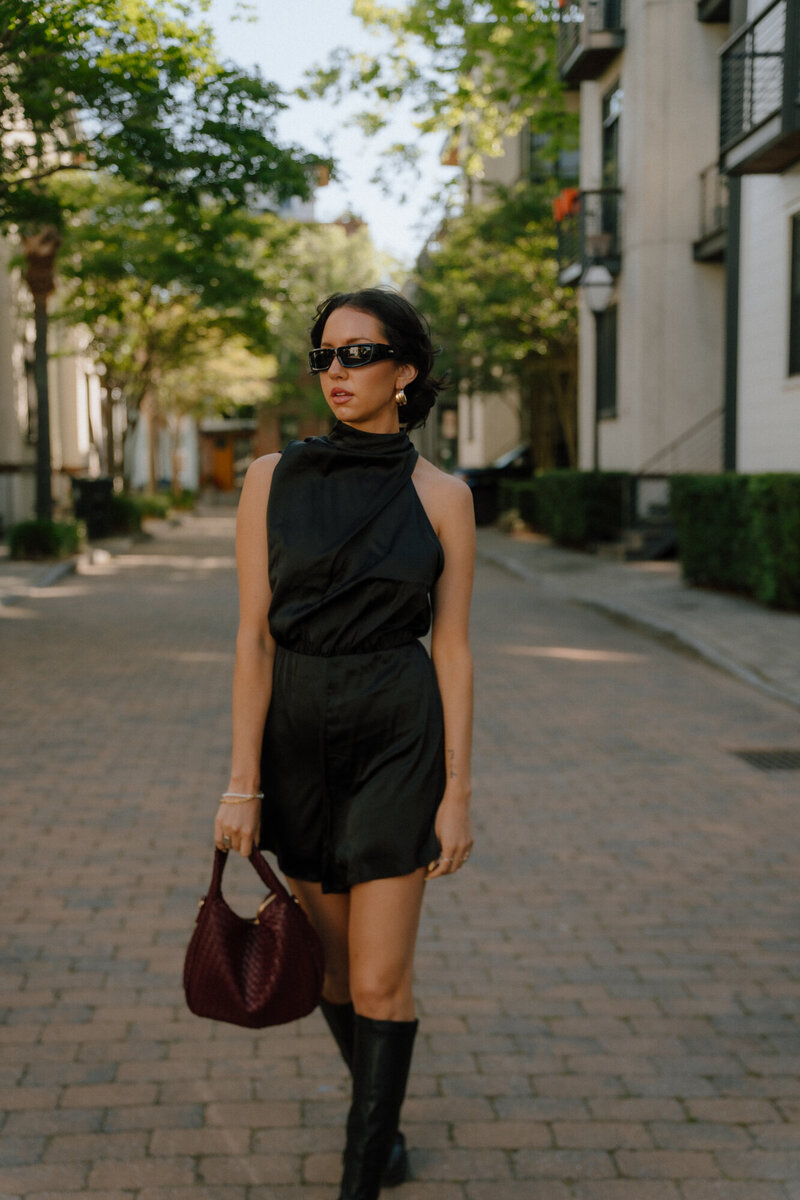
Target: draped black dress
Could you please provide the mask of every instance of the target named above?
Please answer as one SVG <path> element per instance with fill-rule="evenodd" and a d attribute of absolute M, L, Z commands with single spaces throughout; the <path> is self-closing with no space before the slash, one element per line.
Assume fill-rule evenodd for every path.
<path fill-rule="evenodd" d="M 443 567 L 443 552 L 411 479 L 418 454 L 405 434 L 373 434 L 337 422 L 330 435 L 289 443 L 274 471 L 268 508 L 269 576 L 273 596 L 269 614 L 270 628 L 277 645 L 271 700 L 263 737 L 261 779 L 263 792 L 261 846 L 276 851 L 281 869 L 292 878 L 321 882 L 324 892 L 347 892 L 352 885 L 372 879 L 408 874 L 439 855 L 433 822 L 445 785 L 442 706 L 432 662 L 419 640 L 430 628 L 430 593 Z"/>

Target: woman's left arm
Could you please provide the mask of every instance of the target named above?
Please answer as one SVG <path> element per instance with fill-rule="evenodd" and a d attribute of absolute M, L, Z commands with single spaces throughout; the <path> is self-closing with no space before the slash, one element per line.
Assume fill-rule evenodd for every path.
<path fill-rule="evenodd" d="M 473 714 L 473 663 L 469 645 L 469 613 L 474 571 L 475 547 L 474 507 L 471 492 L 460 480 L 447 478 L 438 531 L 444 552 L 445 566 L 434 590 L 431 653 L 442 700 L 444 719 L 446 787 L 437 815 L 435 828 L 441 847 L 440 859 L 427 871 L 427 880 L 452 873 L 466 861 L 474 841 L 470 815 L 472 722 Z"/>

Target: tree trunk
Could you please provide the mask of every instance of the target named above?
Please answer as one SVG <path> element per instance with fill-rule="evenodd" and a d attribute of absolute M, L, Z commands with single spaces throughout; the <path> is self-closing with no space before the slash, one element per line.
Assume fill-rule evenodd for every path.
<path fill-rule="evenodd" d="M 173 496 L 177 497 L 181 492 L 181 450 L 180 446 L 182 419 L 180 414 L 173 414 L 171 422 L 170 435 L 171 486 Z"/>
<path fill-rule="evenodd" d="M 35 338 L 34 349 L 34 373 L 37 401 L 36 488 L 36 517 L 41 520 L 51 520 L 53 511 L 48 370 L 47 335 L 48 327 L 47 297 L 34 295 Z"/>
<path fill-rule="evenodd" d="M 106 388 L 104 397 L 102 401 L 102 408 L 104 429 L 105 451 L 105 464 L 106 474 L 113 479 L 116 472 L 116 453 L 114 423 L 113 417 L 114 413 L 114 404 L 110 389 Z"/>
<path fill-rule="evenodd" d="M 47 299 L 54 289 L 54 272 L 56 256 L 61 240 L 58 230 L 53 227 L 46 227 L 22 238 L 26 260 L 25 278 L 33 296 L 35 325 L 34 374 L 37 397 L 36 514 L 39 519 L 52 519 L 52 481 L 47 342 L 48 324 Z"/>

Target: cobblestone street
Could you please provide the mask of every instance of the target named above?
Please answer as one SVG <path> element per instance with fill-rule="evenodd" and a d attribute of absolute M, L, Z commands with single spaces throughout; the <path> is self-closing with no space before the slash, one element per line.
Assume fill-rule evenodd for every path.
<path fill-rule="evenodd" d="M 478 682 L 475 769 L 476 847 L 468 869 L 429 886 L 417 958 L 420 1031 L 403 1119 L 416 1180 L 397 1191 L 398 1200 L 800 1200 L 800 829 L 797 772 L 756 770 L 732 751 L 800 746 L 797 711 L 747 685 L 492 565 L 479 568 L 473 629 Z M 96 1200 L 335 1200 L 347 1102 L 345 1071 L 319 1013 L 293 1026 L 257 1032 L 201 1021 L 185 1009 L 181 984 L 183 954 L 211 868 L 213 814 L 228 768 L 230 683 L 236 615 L 232 516 L 224 513 L 158 529 L 153 540 L 0 608 L 3 696 L 0 970 L 0 1196 L 41 1200 L 87 1193 Z M 263 890 L 246 863 L 229 864 L 225 894 L 244 911 L 254 910 Z"/>

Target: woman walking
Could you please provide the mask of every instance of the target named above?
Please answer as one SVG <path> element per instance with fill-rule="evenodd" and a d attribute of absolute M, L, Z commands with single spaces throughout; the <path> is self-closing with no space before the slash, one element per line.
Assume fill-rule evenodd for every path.
<path fill-rule="evenodd" d="M 408 1169 L 399 1121 L 417 1028 L 412 986 L 415 945 L 425 882 L 454 873 L 466 863 L 473 843 L 469 811 L 472 683 L 468 622 L 474 555 L 474 517 L 470 490 L 417 455 L 405 431 L 423 423 L 441 386 L 431 375 L 434 357 L 427 326 L 402 296 L 379 288 L 331 296 L 317 311 L 309 360 L 337 422 L 329 435 L 290 443 L 282 455 L 266 455 L 248 468 L 237 520 L 240 619 L 234 676 L 232 771 L 213 829 L 217 847 L 248 855 L 256 843 L 274 851 L 290 886 L 323 940 L 326 966 L 322 1011 L 353 1075 L 340 1200 L 375 1200 L 382 1185 L 402 1182 Z M 432 626 L 430 658 L 419 640 Z"/>

